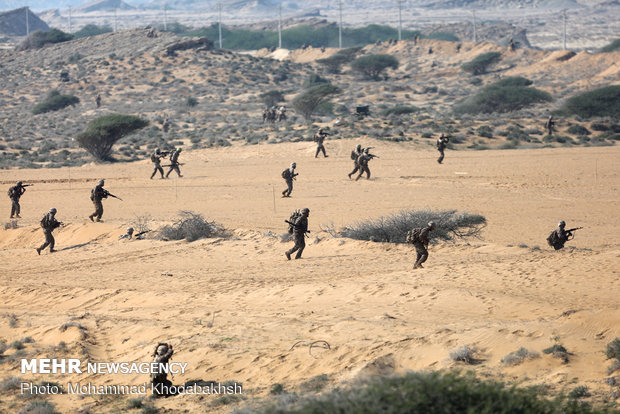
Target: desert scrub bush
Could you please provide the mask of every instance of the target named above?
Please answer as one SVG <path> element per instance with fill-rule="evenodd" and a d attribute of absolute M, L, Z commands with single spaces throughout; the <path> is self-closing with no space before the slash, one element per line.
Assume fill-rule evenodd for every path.
<path fill-rule="evenodd" d="M 428 222 L 432 221 L 436 222 L 436 228 L 431 234 L 432 238 L 438 238 L 444 240 L 451 240 L 472 237 L 479 237 L 482 230 L 486 225 L 486 220 L 483 216 L 454 210 L 433 211 L 429 210 L 401 210 L 400 212 L 378 218 L 358 222 L 339 231 L 337 236 L 369 241 L 382 242 L 405 243 L 407 231 L 415 228 L 426 227 Z"/>
<path fill-rule="evenodd" d="M 322 65 L 326 67 L 327 71 L 334 74 L 340 73 L 342 66 L 349 63 L 354 59 L 356 55 L 361 49 L 361 47 L 357 47 L 340 50 L 335 54 L 327 58 L 317 60 L 317 63 Z"/>
<path fill-rule="evenodd" d="M 607 344 L 606 349 L 606 355 L 607 359 L 615 358 L 620 361 L 620 338 L 615 338 L 614 340 Z"/>
<path fill-rule="evenodd" d="M 436 372 L 411 372 L 402 376 L 366 378 L 345 384 L 321 395 L 309 395 L 293 398 L 287 394 L 277 397 L 273 397 L 261 405 L 251 405 L 236 410 L 235 414 L 308 414 L 312 413 L 333 414 L 347 413 L 366 414 L 421 413 L 430 414 L 451 413 L 576 414 L 600 413 L 605 412 L 565 399 L 559 398 L 552 400 L 544 398 L 538 389 L 509 386 L 494 380 L 481 380 L 472 373 L 463 374 L 456 372 Z"/>
<path fill-rule="evenodd" d="M 6 392 L 7 391 L 12 391 L 20 388 L 20 385 L 22 381 L 21 378 L 14 376 L 9 376 L 0 382 L 0 391 Z"/>
<path fill-rule="evenodd" d="M 79 98 L 73 95 L 68 95 L 62 94 L 57 90 L 51 90 L 48 94 L 44 100 L 36 105 L 31 112 L 36 115 L 52 111 L 56 111 L 64 108 L 68 106 L 75 106 L 80 102 Z"/>
<path fill-rule="evenodd" d="M 620 119 L 620 85 L 615 85 L 595 89 L 582 93 L 568 99 L 560 109 L 561 113 L 576 115 L 585 119 L 595 117 L 610 117 L 616 119 Z"/>
<path fill-rule="evenodd" d="M 189 96 L 185 99 L 184 104 L 185 106 L 190 108 L 194 107 L 198 105 L 198 100 L 195 98 L 191 96 Z"/>
<path fill-rule="evenodd" d="M 553 346 L 543 349 L 542 353 L 546 354 L 550 354 L 554 357 L 560 359 L 565 363 L 569 362 L 569 358 L 570 354 L 565 347 L 560 344 L 554 344 Z"/>
<path fill-rule="evenodd" d="M 69 34 L 57 29 L 52 29 L 46 32 L 38 30 L 29 35 L 18 47 L 17 50 L 39 49 L 47 44 L 51 44 L 65 42 L 73 39 L 73 35 Z"/>
<path fill-rule="evenodd" d="M 280 102 L 282 102 L 285 100 L 283 92 L 276 90 L 270 90 L 259 95 L 260 100 L 263 102 L 266 107 L 270 107 L 274 106 Z"/>
<path fill-rule="evenodd" d="M 73 34 L 74 38 L 81 38 L 99 35 L 101 34 L 108 33 L 113 31 L 112 27 L 108 25 L 98 26 L 94 24 L 87 24 L 78 31 Z"/>
<path fill-rule="evenodd" d="M 478 362 L 478 359 L 474 358 L 477 351 L 475 348 L 468 346 L 470 345 L 465 345 L 454 350 L 449 353 L 450 359 L 456 362 L 463 362 L 467 364 L 474 364 Z"/>
<path fill-rule="evenodd" d="M 101 161 L 109 160 L 111 155 L 113 145 L 125 136 L 131 133 L 147 126 L 149 121 L 130 115 L 110 114 L 95 119 L 89 122 L 86 131 L 78 135 L 77 140 L 78 144 L 93 156 L 96 160 Z"/>
<path fill-rule="evenodd" d="M 399 62 L 397 58 L 391 55 L 385 54 L 377 54 L 373 55 L 369 55 L 358 58 L 353 61 L 350 66 L 353 71 L 362 74 L 365 78 L 377 81 L 382 73 L 389 68 L 397 69 L 399 65 Z"/>
<path fill-rule="evenodd" d="M 522 347 L 516 351 L 512 352 L 508 354 L 502 359 L 502 363 L 509 366 L 514 366 L 519 365 L 528 359 L 533 359 L 541 357 L 537 352 L 531 352 L 525 348 Z"/>
<path fill-rule="evenodd" d="M 458 36 L 451 32 L 435 32 L 428 35 L 428 39 L 441 40 L 445 41 L 458 42 L 459 40 Z"/>
<path fill-rule="evenodd" d="M 416 107 L 414 106 L 402 105 L 397 105 L 384 111 L 383 114 L 387 116 L 390 115 L 401 115 L 414 113 L 420 110 Z"/>
<path fill-rule="evenodd" d="M 486 125 L 482 125 L 476 129 L 476 132 L 480 137 L 493 138 L 493 132 L 492 128 Z"/>
<path fill-rule="evenodd" d="M 320 104 L 328 100 L 330 96 L 338 94 L 342 92 L 341 89 L 336 86 L 329 84 L 321 84 L 321 85 L 313 87 L 298 95 L 293 100 L 292 105 L 294 109 L 304 117 L 306 121 L 310 121 L 313 114 Z"/>
<path fill-rule="evenodd" d="M 587 386 L 583 385 L 576 387 L 568 393 L 568 397 L 572 399 L 578 399 L 588 397 L 591 395 L 588 390 Z"/>
<path fill-rule="evenodd" d="M 479 92 L 454 107 L 454 113 L 461 114 L 499 113 L 504 113 L 518 110 L 542 102 L 548 102 L 552 100 L 551 94 L 529 86 L 519 85 L 519 81 L 512 84 L 508 78 L 482 88 Z"/>
<path fill-rule="evenodd" d="M 326 79 L 315 73 L 311 73 L 306 79 L 304 83 L 304 88 L 311 88 L 318 85 L 325 84 L 329 83 L 329 80 Z"/>
<path fill-rule="evenodd" d="M 489 52 L 477 56 L 473 60 L 462 65 L 461 68 L 463 71 L 476 75 L 484 74 L 490 66 L 498 62 L 501 57 L 501 53 L 497 52 Z"/>
<path fill-rule="evenodd" d="M 167 240 L 180 240 L 184 239 L 191 242 L 204 238 L 217 237 L 222 237 L 226 235 L 225 229 L 214 222 L 207 221 L 201 214 L 188 211 L 180 211 L 180 217 L 173 224 L 162 227 L 159 231 L 160 237 Z"/>
<path fill-rule="evenodd" d="M 613 40 L 611 43 L 601 48 L 601 52 L 606 53 L 612 52 L 615 51 L 620 50 L 620 38 Z"/>
<path fill-rule="evenodd" d="M 54 404 L 48 401 L 42 400 L 38 400 L 30 402 L 30 404 L 20 411 L 20 414 L 56 414 L 58 413 L 55 409 Z"/>
<path fill-rule="evenodd" d="M 580 125 L 576 124 L 575 125 L 571 125 L 567 130 L 567 132 L 576 135 L 581 135 L 579 136 L 586 135 L 590 135 L 591 133 L 588 129 Z"/>

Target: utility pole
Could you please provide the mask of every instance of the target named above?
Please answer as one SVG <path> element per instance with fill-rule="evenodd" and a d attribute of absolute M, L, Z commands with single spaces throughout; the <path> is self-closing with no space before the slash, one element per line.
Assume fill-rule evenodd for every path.
<path fill-rule="evenodd" d="M 282 14 L 281 5 L 280 3 L 278 7 L 279 11 L 279 15 L 278 32 L 278 48 L 282 48 L 282 32 L 281 34 L 282 26 Z"/>
<path fill-rule="evenodd" d="M 475 8 L 473 11 L 472 9 L 473 17 L 473 42 L 474 44 L 477 43 L 477 39 L 476 24 L 476 13 Z"/>
<path fill-rule="evenodd" d="M 342 0 L 339 0 L 339 49 L 342 49 Z"/>
<path fill-rule="evenodd" d="M 69 32 L 71 35 L 72 31 L 72 13 L 71 6 L 69 6 Z"/>
<path fill-rule="evenodd" d="M 222 36 L 221 23 L 222 17 L 221 19 L 222 9 L 222 3 L 218 3 L 219 15 L 219 22 L 218 26 L 219 28 L 219 47 L 221 50 L 222 46 Z"/>
<path fill-rule="evenodd" d="M 567 18 L 567 10 L 565 9 L 563 9 L 563 49 L 566 50 L 566 36 Z"/>
<path fill-rule="evenodd" d="M 164 31 L 167 31 L 167 3 L 164 3 Z"/>
<path fill-rule="evenodd" d="M 28 37 L 30 32 L 29 27 L 29 8 L 30 7 L 26 6 L 26 33 Z"/>
<path fill-rule="evenodd" d="M 402 0 L 398 0 L 399 21 L 398 32 L 398 40 L 401 41 L 402 39 L 401 33 L 402 31 Z"/>

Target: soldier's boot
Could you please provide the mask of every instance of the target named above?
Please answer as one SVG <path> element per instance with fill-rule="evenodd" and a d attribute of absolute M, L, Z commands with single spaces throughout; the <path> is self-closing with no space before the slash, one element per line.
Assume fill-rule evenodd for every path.
<path fill-rule="evenodd" d="M 286 250 L 285 254 L 288 260 L 291 260 L 291 254 L 287 251 Z"/>
<path fill-rule="evenodd" d="M 351 179 L 351 175 L 353 174 L 349 173 L 348 176 L 349 179 Z"/>
<path fill-rule="evenodd" d="M 15 217 L 17 218 L 21 218 L 22 217 L 18 214 L 17 213 Z"/>
<path fill-rule="evenodd" d="M 94 221 L 93 215 L 90 215 L 89 218 L 93 223 Z"/>
<path fill-rule="evenodd" d="M 41 249 L 40 248 L 36 248 L 36 250 L 38 254 L 39 256 L 41 252 Z"/>
<path fill-rule="evenodd" d="M 58 251 L 54 249 L 50 249 L 50 253 L 54 253 Z"/>

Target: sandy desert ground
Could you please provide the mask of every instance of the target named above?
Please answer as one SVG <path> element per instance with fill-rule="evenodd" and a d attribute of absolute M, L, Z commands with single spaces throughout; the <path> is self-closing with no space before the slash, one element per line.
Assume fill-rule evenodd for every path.
<path fill-rule="evenodd" d="M 151 162 L 40 170 L 0 171 L 0 181 L 5 188 L 18 179 L 34 184 L 22 198 L 22 216 L 17 229 L 0 230 L 0 335 L 8 344 L 26 337 L 34 339 L 16 356 L 15 348 L 5 351 L 1 378 L 15 375 L 25 381 L 80 382 L 98 384 L 141 384 L 149 379 L 144 375 L 24 375 L 19 372 L 19 358 L 49 357 L 121 362 L 148 362 L 156 342 L 170 342 L 176 351 L 172 361 L 188 363 L 188 372 L 171 379 L 176 385 L 192 379 L 242 382 L 246 400 L 266 396 L 274 382 L 291 391 L 315 376 L 327 374 L 332 385 L 361 375 L 459 367 L 449 359 L 449 352 L 464 344 L 476 347 L 483 362 L 473 368 L 482 375 L 526 385 L 547 383 L 555 393 L 586 385 L 596 401 L 613 399 L 606 377 L 605 345 L 620 335 L 620 240 L 618 236 L 620 191 L 620 147 L 604 147 L 493 151 L 447 152 L 444 166 L 436 164 L 436 152 L 401 143 L 343 140 L 326 142 L 329 158 L 313 159 L 314 145 L 307 142 L 187 151 L 182 154 L 184 179 L 150 180 Z M 489 220 L 482 239 L 434 244 L 425 269 L 412 271 L 412 247 L 335 238 L 321 230 L 406 209 L 456 209 L 484 215 Z M 232 230 L 232 238 L 185 241 L 117 241 L 138 216 L 150 214 L 152 229 L 173 221 L 181 210 L 196 211 Z M 288 262 L 282 253 L 292 244 L 279 241 L 291 210 L 309 207 L 311 236 L 302 260 Z M 48 397 L 62 413 L 90 406 L 90 412 L 115 412 L 127 406 L 127 397 L 59 395 Z M 219 405 L 214 397 L 185 395 L 156 401 L 155 405 L 173 412 L 228 412 L 232 405 Z M 348 181 L 350 151 L 356 144 L 373 145 L 380 158 L 371 162 L 372 180 Z M 502 365 L 503 356 L 522 347 L 538 352 L 555 343 L 563 344 L 572 355 L 568 364 L 547 354 L 513 368 Z M 53 205 L 66 226 L 56 231 L 57 253 L 37 255 L 34 249 L 44 239 L 37 221 Z M 105 200 L 104 223 L 92 223 L 86 218 L 92 209 L 88 192 L 99 178 L 106 178 L 106 188 L 125 200 Z M 571 227 L 585 226 L 566 249 L 555 252 L 546 245 L 545 238 L 561 218 Z M 299 176 L 291 199 L 278 198 L 284 184 L 279 173 L 292 161 L 297 161 Z M 1 412 L 16 412 L 29 403 L 16 390 L 0 395 Z M 310 356 L 307 346 L 290 347 L 298 341 L 327 340 L 332 349 L 314 348 Z M 10 207 L 6 196 L 0 205 L 8 218 Z"/>

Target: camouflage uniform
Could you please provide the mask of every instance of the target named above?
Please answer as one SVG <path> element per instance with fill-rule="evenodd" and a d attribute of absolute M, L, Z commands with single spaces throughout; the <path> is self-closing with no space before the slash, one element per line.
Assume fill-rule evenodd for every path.
<path fill-rule="evenodd" d="M 179 177 L 183 177 L 180 172 L 178 159 L 181 151 L 182 150 L 181 148 L 177 148 L 171 155 L 170 160 L 171 164 L 169 170 L 166 175 L 167 179 L 169 175 L 172 171 L 176 171 Z"/>
<path fill-rule="evenodd" d="M 290 168 L 284 171 L 283 174 L 283 178 L 284 178 L 287 185 L 287 189 L 285 189 L 282 193 L 283 197 L 289 197 L 293 190 L 293 181 L 294 177 L 298 175 L 295 171 L 296 165 L 295 163 L 292 163 Z"/>
<path fill-rule="evenodd" d="M 97 186 L 95 186 L 91 192 L 91 199 L 93 203 L 95 208 L 95 212 L 90 215 L 89 217 L 91 221 L 95 221 L 94 217 L 98 223 L 100 221 L 104 211 L 103 208 L 102 199 L 108 198 L 109 192 L 103 188 L 104 183 L 102 179 Z"/>
<path fill-rule="evenodd" d="M 369 179 L 371 174 L 369 168 L 368 164 L 369 162 L 374 156 L 368 152 L 369 148 L 366 148 L 363 153 L 359 156 L 357 160 L 357 164 L 359 165 L 359 171 L 360 171 L 357 177 L 356 176 L 356 181 L 359 180 L 364 173 L 364 171 L 367 175 L 367 179 Z"/>
<path fill-rule="evenodd" d="M 56 209 L 52 208 L 48 214 L 44 215 L 40 222 L 42 228 L 45 236 L 45 241 L 40 247 L 36 249 L 37 253 L 40 255 L 41 251 L 45 249 L 49 244 L 50 248 L 50 253 L 55 252 L 54 248 L 55 244 L 55 240 L 52 234 L 53 230 L 60 226 L 62 224 L 55 219 Z"/>
<path fill-rule="evenodd" d="M 98 94 L 96 97 L 95 101 L 96 103 L 96 107 L 99 108 L 100 108 L 101 104 L 101 96 Z"/>
<path fill-rule="evenodd" d="M 444 151 L 449 140 L 449 138 L 444 136 L 444 134 L 441 134 L 441 135 L 437 141 L 437 148 L 440 154 L 439 158 L 437 160 L 438 163 L 441 164 L 444 158 Z"/>
<path fill-rule="evenodd" d="M 8 194 L 12 204 L 10 218 L 14 218 L 14 216 L 21 219 L 20 212 L 20 206 L 19 202 L 20 198 L 26 190 L 22 185 L 22 181 L 18 181 L 16 185 L 12 187 L 8 190 Z"/>
<path fill-rule="evenodd" d="M 167 373 L 163 372 L 155 372 L 151 374 L 151 379 L 153 394 L 157 396 L 167 396 L 166 389 L 161 386 L 169 387 L 173 384 L 167 378 Z M 172 346 L 164 343 L 159 343 L 153 355 L 154 357 L 154 363 L 161 364 L 168 364 L 169 361 L 174 352 Z M 156 368 L 159 369 L 159 364 Z"/>
<path fill-rule="evenodd" d="M 555 250 L 559 250 L 564 248 L 565 243 L 573 237 L 572 232 L 566 231 L 565 228 L 565 221 L 560 221 L 557 229 L 553 231 L 551 235 L 548 238 L 548 242 L 553 246 Z"/>
<path fill-rule="evenodd" d="M 352 158 L 354 163 L 354 167 L 353 171 L 348 174 L 349 179 L 351 179 L 351 176 L 358 171 L 359 171 L 360 167 L 358 163 L 358 159 L 361 154 L 362 156 L 363 150 L 359 143 L 354 151 L 352 151 L 351 158 Z"/>
<path fill-rule="evenodd" d="M 412 243 L 416 249 L 416 260 L 413 267 L 415 269 L 419 268 L 423 268 L 422 264 L 427 260 L 428 256 L 428 252 L 427 248 L 429 241 L 429 234 L 435 227 L 434 222 L 429 222 L 428 226 L 422 229 L 421 230 L 419 235 Z"/>
<path fill-rule="evenodd" d="M 549 117 L 545 124 L 545 127 L 548 131 L 548 135 L 552 135 L 554 130 L 555 122 L 552 117 L 553 116 L 549 116 Z"/>
<path fill-rule="evenodd" d="M 328 134 L 324 132 L 322 128 L 320 128 L 316 134 L 314 136 L 314 140 L 317 144 L 317 150 L 316 148 L 315 158 L 317 158 L 319 154 L 322 150 L 324 157 L 328 157 L 326 154 L 325 148 L 323 144 L 324 141 Z"/>
<path fill-rule="evenodd" d="M 292 253 L 297 252 L 294 259 L 300 259 L 303 251 L 305 247 L 305 235 L 308 230 L 308 223 L 309 209 L 305 208 L 302 211 L 302 215 L 295 221 L 293 229 L 293 235 L 295 243 L 294 247 L 284 253 L 289 261 Z"/>
<path fill-rule="evenodd" d="M 163 169 L 161 166 L 161 160 L 165 155 L 165 153 L 161 153 L 159 148 L 157 148 L 153 154 L 151 156 L 151 161 L 153 162 L 154 168 L 153 172 L 150 178 L 152 179 L 156 174 L 158 171 L 161 175 L 162 180 L 164 178 L 164 174 Z"/>

